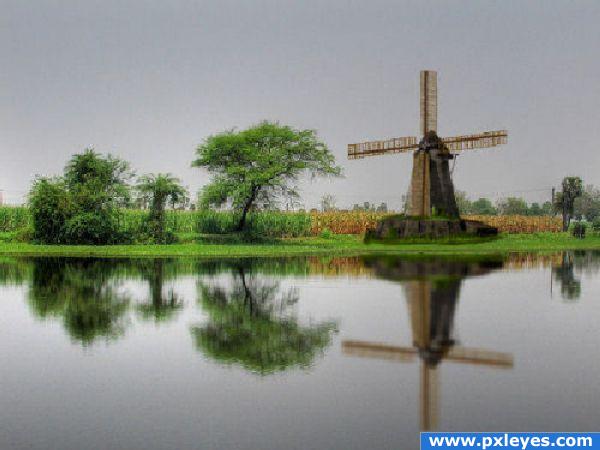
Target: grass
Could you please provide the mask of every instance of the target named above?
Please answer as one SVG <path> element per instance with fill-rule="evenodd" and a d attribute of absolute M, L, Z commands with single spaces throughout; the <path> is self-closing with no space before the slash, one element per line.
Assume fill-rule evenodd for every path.
<path fill-rule="evenodd" d="M 171 245 L 125 245 L 103 246 L 76 246 L 40 245 L 0 241 L 0 256 L 56 256 L 79 257 L 181 257 L 185 256 L 202 257 L 259 257 L 309 255 L 333 255 L 342 256 L 376 254 L 417 255 L 474 255 L 499 254 L 513 252 L 547 252 L 565 250 L 600 249 L 600 236 L 590 236 L 583 239 L 576 239 L 565 233 L 540 233 L 536 234 L 506 234 L 494 239 L 476 240 L 415 241 L 398 244 L 363 244 L 361 236 L 337 235 L 328 238 L 317 237 L 279 239 L 258 243 L 246 243 L 235 239 L 215 241 L 210 239 L 193 240 L 188 234 L 184 243 Z"/>

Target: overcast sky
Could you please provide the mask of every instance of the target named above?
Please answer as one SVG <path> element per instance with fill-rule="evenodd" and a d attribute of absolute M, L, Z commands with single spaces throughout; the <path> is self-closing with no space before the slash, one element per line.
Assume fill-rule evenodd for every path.
<path fill-rule="evenodd" d="M 419 70 L 438 70 L 439 103 L 438 132 L 442 136 L 508 128 L 509 145 L 459 156 L 454 173 L 455 186 L 474 197 L 520 195 L 532 201 L 549 199 L 550 188 L 568 174 L 581 175 L 586 183 L 600 184 L 600 1 L 426 1 L 248 0 L 244 1 L 0 0 L 0 188 L 11 203 L 19 200 L 36 174 L 59 174 L 69 156 L 91 145 L 129 160 L 137 172 L 173 172 L 194 191 L 209 180 L 207 173 L 190 167 L 196 146 L 208 135 L 234 127 L 242 128 L 268 118 L 297 127 L 316 129 L 345 170 L 345 179 L 303 184 L 306 207 L 315 206 L 325 192 L 336 195 L 339 207 L 365 201 L 382 202 L 396 208 L 407 190 L 412 162 L 410 155 L 392 155 L 347 162 L 346 143 L 419 134 Z"/>

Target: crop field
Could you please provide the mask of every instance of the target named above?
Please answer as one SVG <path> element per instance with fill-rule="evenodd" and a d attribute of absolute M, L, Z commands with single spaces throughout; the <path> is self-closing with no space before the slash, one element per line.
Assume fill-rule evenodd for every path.
<path fill-rule="evenodd" d="M 297 237 L 318 236 L 325 232 L 336 234 L 362 234 L 369 228 L 375 227 L 377 221 L 385 217 L 387 213 L 363 212 L 313 212 L 309 213 L 295 212 L 257 212 L 249 214 L 247 221 L 248 229 L 255 234 L 270 237 Z M 175 211 L 171 210 L 166 212 L 168 228 L 176 233 L 222 234 L 231 232 L 235 230 L 239 215 L 233 212 L 201 211 Z M 498 216 L 468 215 L 465 219 L 478 220 L 495 227 L 504 233 L 523 233 L 560 232 L 562 227 L 561 217 L 541 216 Z M 31 215 L 26 207 L 0 207 L 0 232 L 15 232 L 31 227 Z M 124 209 L 120 219 L 121 227 L 135 234 L 141 229 L 149 211 Z"/>
<path fill-rule="evenodd" d="M 558 232 L 562 231 L 562 218 L 549 216 L 534 216 L 512 215 L 504 216 L 500 215 L 496 216 L 492 215 L 468 215 L 462 217 L 466 219 L 482 221 L 488 225 L 498 228 L 499 232 L 506 233 L 528 233 L 551 232 Z"/>

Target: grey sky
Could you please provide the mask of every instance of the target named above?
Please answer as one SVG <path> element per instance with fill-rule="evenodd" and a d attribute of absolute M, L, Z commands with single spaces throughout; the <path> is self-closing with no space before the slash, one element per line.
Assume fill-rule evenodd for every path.
<path fill-rule="evenodd" d="M 418 70 L 438 70 L 439 98 L 439 130 L 440 136 L 508 128 L 509 145 L 459 156 L 454 175 L 455 185 L 473 196 L 523 195 L 530 200 L 547 200 L 550 187 L 567 174 L 580 174 L 586 183 L 600 184 L 600 113 L 600 1 L 361 1 L 182 1 L 0 0 L 0 187 L 11 202 L 26 192 L 34 174 L 58 174 L 69 156 L 92 144 L 100 152 L 111 152 L 129 160 L 138 172 L 174 172 L 194 191 L 209 179 L 204 172 L 189 167 L 197 144 L 207 135 L 232 127 L 245 127 L 266 118 L 299 127 L 317 129 L 345 169 L 346 179 L 304 184 L 306 205 L 315 206 L 323 193 L 333 193 L 342 207 L 364 201 L 385 201 L 396 208 L 407 189 L 411 165 L 410 155 L 394 155 L 347 162 L 345 144 L 357 141 L 418 134 Z"/>

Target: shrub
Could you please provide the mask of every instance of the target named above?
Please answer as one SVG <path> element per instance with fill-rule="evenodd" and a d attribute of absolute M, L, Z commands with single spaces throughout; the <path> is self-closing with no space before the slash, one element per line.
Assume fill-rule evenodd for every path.
<path fill-rule="evenodd" d="M 39 178 L 34 181 L 29 198 L 33 229 L 33 239 L 40 242 L 52 244 L 66 243 L 66 224 L 73 213 L 73 206 L 70 200 L 69 194 L 63 181 L 59 179 Z"/>
<path fill-rule="evenodd" d="M 572 234 L 574 237 L 582 239 L 585 238 L 586 230 L 587 226 L 586 224 L 581 222 L 578 222 L 573 225 L 572 232 Z"/>
<path fill-rule="evenodd" d="M 110 156 L 104 157 L 87 148 L 82 154 L 74 155 L 65 168 L 63 178 L 38 178 L 32 186 L 29 204 L 32 217 L 33 235 L 36 241 L 51 244 L 97 244 L 126 243 L 125 234 L 120 233 L 117 207 L 126 203 L 129 197 L 129 190 L 126 182 L 130 175 L 127 163 Z"/>
<path fill-rule="evenodd" d="M 104 213 L 92 212 L 85 212 L 76 214 L 68 220 L 65 225 L 65 235 L 67 243 L 71 243 L 93 245 L 118 243 L 120 242 L 125 243 L 118 229 L 118 223 L 114 214 L 103 212 Z"/>
<path fill-rule="evenodd" d="M 327 239 L 331 239 L 334 235 L 332 231 L 327 228 L 325 228 L 321 231 L 320 236 L 322 238 Z"/>

